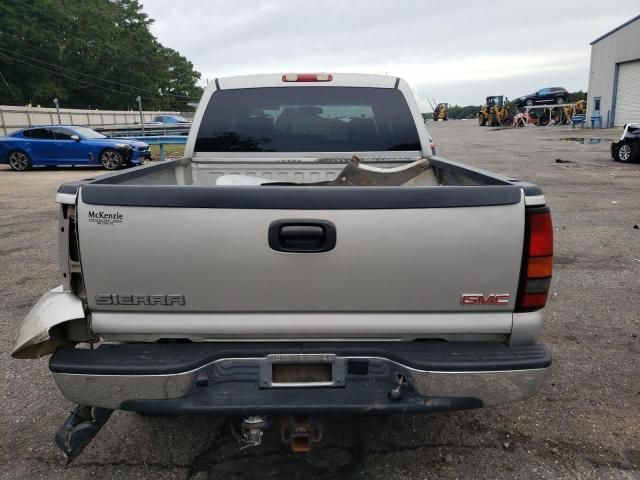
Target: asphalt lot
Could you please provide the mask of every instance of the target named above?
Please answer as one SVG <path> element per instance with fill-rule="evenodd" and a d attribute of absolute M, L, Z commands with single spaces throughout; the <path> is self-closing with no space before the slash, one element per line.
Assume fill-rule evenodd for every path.
<path fill-rule="evenodd" d="M 49 170 L 15 173 L 0 165 L 0 318 L 3 334 L 0 339 L 0 478 L 100 479 L 141 478 L 252 479 L 361 478 L 374 479 L 525 478 L 640 479 L 640 228 L 640 187 L 640 164 L 621 165 L 609 159 L 609 139 L 619 136 L 618 130 L 572 130 L 566 127 L 512 130 L 479 128 L 474 120 L 428 123 L 441 156 L 540 184 L 553 211 L 556 240 L 555 272 L 543 338 L 555 353 L 552 372 L 540 394 L 528 401 L 480 410 L 423 416 L 353 417 L 327 419 L 324 443 L 307 456 L 293 456 L 272 430 L 262 447 L 240 451 L 221 418 L 195 417 L 163 418 L 116 412 L 84 453 L 67 467 L 52 437 L 72 406 L 60 395 L 48 373 L 46 359 L 27 361 L 10 359 L 9 352 L 22 319 L 40 295 L 58 284 L 55 192 L 60 182 L 100 175 L 100 170 Z M 602 137 L 601 143 L 576 143 L 566 137 Z"/>

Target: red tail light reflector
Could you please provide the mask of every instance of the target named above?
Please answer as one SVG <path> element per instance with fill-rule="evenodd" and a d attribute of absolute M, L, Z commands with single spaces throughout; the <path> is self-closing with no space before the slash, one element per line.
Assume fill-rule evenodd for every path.
<path fill-rule="evenodd" d="M 553 235 L 551 215 L 549 211 L 545 213 L 533 214 L 529 216 L 530 222 L 529 247 L 529 255 L 533 257 L 544 256 L 551 256 L 553 253 Z"/>
<path fill-rule="evenodd" d="M 536 310 L 541 308 L 545 306 L 547 299 L 548 294 L 546 291 L 545 293 L 531 294 L 527 294 L 523 295 L 521 300 L 520 307 L 524 310 Z"/>
<path fill-rule="evenodd" d="M 325 73 L 299 73 L 297 74 L 286 74 L 282 76 L 282 82 L 327 82 L 333 80 L 333 75 Z"/>
<path fill-rule="evenodd" d="M 526 208 L 525 242 L 518 297 L 516 307 L 516 312 L 537 310 L 545 306 L 551 281 L 553 264 L 553 232 L 551 215 L 548 207 Z"/>

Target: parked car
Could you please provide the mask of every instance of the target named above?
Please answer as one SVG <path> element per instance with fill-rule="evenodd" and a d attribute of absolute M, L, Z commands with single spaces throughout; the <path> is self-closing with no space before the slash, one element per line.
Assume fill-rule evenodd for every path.
<path fill-rule="evenodd" d="M 611 142 L 611 155 L 614 160 L 627 163 L 628 162 L 640 161 L 640 123 L 631 123 L 625 125 L 620 140 L 617 142 Z"/>
<path fill-rule="evenodd" d="M 0 138 L 0 163 L 7 163 L 13 170 L 24 171 L 36 166 L 52 166 L 101 165 L 108 170 L 115 170 L 126 164 L 133 165 L 139 165 L 151 157 L 149 145 L 143 142 L 132 139 L 122 138 L 109 138 L 89 128 L 80 126 L 41 126 L 20 130 L 12 133 L 8 136 Z"/>
<path fill-rule="evenodd" d="M 61 285 L 43 295 L 24 320 L 12 354 L 21 359 L 53 354 L 48 364 L 58 388 L 76 407 L 56 435 L 56 444 L 73 459 L 117 409 L 159 415 L 210 414 L 237 416 L 235 434 L 245 446 L 261 444 L 264 430 L 281 415 L 281 437 L 299 452 L 321 437 L 320 419 L 307 416 L 324 414 L 425 413 L 482 407 L 525 399 L 540 390 L 552 361 L 549 349 L 539 342 L 553 265 L 553 228 L 543 192 L 536 186 L 435 156 L 431 139 L 408 83 L 393 76 L 345 74 L 273 74 L 216 79 L 205 91 L 182 158 L 85 181 L 64 184 L 58 189 Z"/>
<path fill-rule="evenodd" d="M 160 116 L 155 116 L 152 123 L 159 123 L 167 125 L 191 125 L 190 121 L 183 117 L 178 115 L 158 115 Z"/>
<path fill-rule="evenodd" d="M 517 98 L 513 101 L 518 108 L 525 106 L 533 106 L 539 104 L 563 104 L 568 102 L 569 98 L 569 92 L 565 89 L 561 87 L 552 87 L 548 88 L 544 88 L 539 90 L 534 93 Z"/>

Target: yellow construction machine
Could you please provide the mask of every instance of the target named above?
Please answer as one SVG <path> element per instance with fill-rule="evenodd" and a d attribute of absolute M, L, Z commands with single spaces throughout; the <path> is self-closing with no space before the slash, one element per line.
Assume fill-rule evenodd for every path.
<path fill-rule="evenodd" d="M 500 126 L 509 125 L 511 122 L 511 115 L 504 96 L 490 96 L 486 98 L 486 103 L 483 105 L 478 113 L 478 122 L 480 126 Z"/>
<path fill-rule="evenodd" d="M 429 103 L 433 111 L 433 120 L 436 121 L 440 120 L 447 121 L 448 117 L 449 103 L 438 103 L 433 100 L 433 105 L 430 100 Z"/>
<path fill-rule="evenodd" d="M 574 115 L 584 115 L 586 112 L 586 103 L 584 100 L 580 100 L 574 104 L 576 105 L 570 104 L 562 107 L 562 114 L 560 113 L 560 109 L 554 109 L 553 119 L 556 124 L 570 124 L 571 120 Z"/>

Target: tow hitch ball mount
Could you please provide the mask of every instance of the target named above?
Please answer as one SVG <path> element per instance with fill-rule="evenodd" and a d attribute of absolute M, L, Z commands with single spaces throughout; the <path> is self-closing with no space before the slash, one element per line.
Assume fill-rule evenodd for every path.
<path fill-rule="evenodd" d="M 317 443 L 321 441 L 323 433 L 323 425 L 313 418 L 308 416 L 287 416 L 280 418 L 279 422 L 281 439 L 290 445 L 291 450 L 295 453 L 306 453 L 310 451 L 313 443 Z M 261 445 L 264 435 L 265 430 L 273 425 L 273 421 L 267 417 L 259 416 L 251 416 L 231 422 L 231 429 L 233 434 L 242 445 L 241 449 L 258 446 Z"/>
<path fill-rule="evenodd" d="M 271 426 L 271 422 L 267 417 L 259 416 L 251 416 L 240 419 L 232 419 L 230 425 L 232 434 L 238 441 L 242 445 L 240 449 L 255 447 L 261 445 L 265 430 Z"/>

